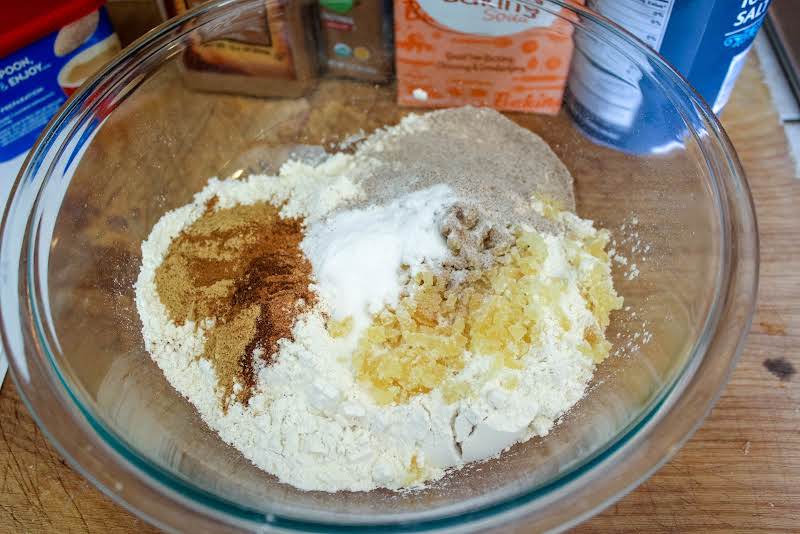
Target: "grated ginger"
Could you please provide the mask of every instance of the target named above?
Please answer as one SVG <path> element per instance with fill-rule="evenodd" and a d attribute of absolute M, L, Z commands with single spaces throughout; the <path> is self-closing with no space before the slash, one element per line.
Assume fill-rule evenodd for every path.
<path fill-rule="evenodd" d="M 557 221 L 564 208 L 557 200 L 551 198 L 537 193 L 531 196 L 531 205 L 539 214 L 548 219 L 555 221 Z"/>
<path fill-rule="evenodd" d="M 547 243 L 542 235 L 534 231 L 516 230 L 514 244 L 493 266 L 454 290 L 448 290 L 447 274 L 428 271 L 417 274 L 410 282 L 409 291 L 394 308 L 388 307 L 377 314 L 359 340 L 353 359 L 357 378 L 370 389 L 376 401 L 382 404 L 407 402 L 411 398 L 440 387 L 446 402 L 452 402 L 472 395 L 474 385 L 457 377 L 471 354 L 494 357 L 487 379 L 504 369 L 517 370 L 524 368 L 524 359 L 539 342 L 543 327 L 556 328 L 560 337 L 579 328 L 584 328 L 578 350 L 598 363 L 607 357 L 611 346 L 604 336 L 611 311 L 621 308 L 622 300 L 614 290 L 610 272 L 610 261 L 604 250 L 610 237 L 606 231 L 593 232 L 589 235 L 564 237 L 564 252 L 577 278 L 571 287 L 567 279 L 544 276 L 542 269 L 548 255 Z M 562 304 L 565 294 L 577 285 L 585 307 L 594 319 L 589 326 L 577 326 Z M 346 321 L 328 326 L 332 333 L 340 336 L 349 331 L 350 324 Z M 503 382 L 508 389 L 516 387 L 517 381 L 513 376 Z"/>

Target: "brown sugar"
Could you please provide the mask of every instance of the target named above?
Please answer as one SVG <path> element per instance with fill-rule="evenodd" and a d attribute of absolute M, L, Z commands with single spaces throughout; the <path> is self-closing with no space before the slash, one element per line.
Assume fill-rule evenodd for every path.
<path fill-rule="evenodd" d="M 295 319 L 305 306 L 313 304 L 316 296 L 309 288 L 312 267 L 299 248 L 303 235 L 302 221 L 298 219 L 281 219 L 276 207 L 264 202 L 219 209 L 215 197 L 206 204 L 206 212 L 173 240 L 162 263 L 157 270 L 155 280 L 159 296 L 173 321 L 180 325 L 188 321 L 214 320 L 214 326 L 207 331 L 203 357 L 213 362 L 224 399 L 229 399 L 237 383 L 243 387 L 236 392 L 239 400 L 247 402 L 255 385 L 258 366 L 272 364 L 279 340 L 290 337 Z"/>

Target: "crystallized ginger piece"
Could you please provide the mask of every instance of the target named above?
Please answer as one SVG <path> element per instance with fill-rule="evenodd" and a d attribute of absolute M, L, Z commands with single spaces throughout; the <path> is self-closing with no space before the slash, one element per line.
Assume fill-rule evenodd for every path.
<path fill-rule="evenodd" d="M 448 291 L 446 277 L 430 271 L 420 273 L 413 279 L 410 294 L 401 298 L 396 308 L 386 308 L 376 316 L 359 342 L 353 360 L 358 379 L 369 387 L 378 403 L 404 403 L 414 396 L 440 388 L 446 401 L 453 402 L 473 394 L 474 385 L 457 380 L 457 375 L 466 365 L 466 358 L 473 354 L 494 357 L 485 380 L 505 369 L 518 370 L 524 367 L 522 360 L 539 341 L 545 314 L 554 318 L 562 334 L 571 331 L 573 324 L 560 302 L 570 287 L 564 279 L 541 277 L 541 268 L 547 257 L 547 244 L 538 232 L 516 231 L 513 245 L 491 267 L 481 271 L 456 288 Z M 581 294 L 596 323 L 585 331 L 579 350 L 598 363 L 608 355 L 610 345 L 602 334 L 608 324 L 610 311 L 621 308 L 622 300 L 613 289 L 605 246 L 608 241 L 608 233 L 599 232 L 582 240 L 570 240 L 565 248 L 574 267 L 582 259 L 596 264 L 580 282 Z M 506 378 L 503 385 L 509 389 L 517 388 L 518 378 Z"/>

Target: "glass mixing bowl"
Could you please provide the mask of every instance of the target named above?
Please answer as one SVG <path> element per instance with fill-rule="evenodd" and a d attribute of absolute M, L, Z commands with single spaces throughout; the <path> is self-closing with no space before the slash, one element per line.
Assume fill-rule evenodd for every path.
<path fill-rule="evenodd" d="M 188 202 L 211 176 L 238 176 L 251 171 L 273 171 L 298 145 L 334 145 L 356 132 L 395 123 L 411 109 L 396 105 L 396 80 L 382 84 L 317 75 L 293 97 L 253 97 L 215 92 L 213 84 L 198 92 L 187 75 L 185 51 L 196 44 L 233 36 L 263 10 L 263 0 L 223 0 L 202 6 L 154 30 L 128 48 L 70 100 L 50 124 L 31 153 L 17 181 L 3 219 L 1 248 L 3 341 L 19 391 L 43 431 L 73 467 L 118 502 L 164 530 L 267 531 L 271 529 L 314 531 L 484 529 L 513 522 L 535 531 L 564 528 L 592 515 L 637 485 L 676 452 L 708 412 L 726 381 L 750 324 L 757 281 L 757 238 L 751 199 L 734 150 L 708 106 L 662 59 L 620 28 L 578 6 L 553 0 L 532 3 L 561 20 L 561 39 L 576 38 L 607 47 L 618 58 L 609 66 L 622 80 L 640 79 L 640 97 L 657 111 L 635 124 L 635 138 L 660 138 L 658 150 L 619 150 L 584 133 L 589 110 L 573 106 L 553 116 L 508 112 L 510 119 L 544 137 L 575 177 L 578 213 L 613 231 L 617 250 L 628 256 L 630 265 L 617 267 L 614 280 L 627 302 L 608 330 L 616 354 L 600 366 L 586 396 L 548 436 L 517 445 L 498 458 L 464 468 L 418 492 L 303 493 L 258 470 L 205 426 L 191 406 L 171 389 L 144 349 L 131 289 L 139 268 L 140 244 L 163 213 Z M 303 35 L 293 35 L 291 46 L 302 46 Z M 635 262 L 639 277 L 630 276 Z"/>

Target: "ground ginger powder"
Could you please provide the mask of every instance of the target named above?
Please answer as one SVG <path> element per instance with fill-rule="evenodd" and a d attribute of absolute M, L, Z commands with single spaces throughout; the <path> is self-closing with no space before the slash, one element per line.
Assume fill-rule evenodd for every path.
<path fill-rule="evenodd" d="M 291 329 L 298 314 L 315 302 L 315 295 L 310 289 L 311 266 L 299 248 L 304 235 L 301 219 L 281 219 L 278 208 L 266 202 L 217 209 L 215 196 L 206 206 L 206 212 L 173 240 L 163 261 L 156 272 L 155 280 L 158 293 L 172 320 L 177 324 L 213 319 L 213 326 L 206 331 L 206 341 L 203 356 L 214 364 L 225 404 L 233 393 L 239 401 L 246 402 L 256 381 L 257 367 L 271 363 L 280 339 L 291 339 Z"/>

